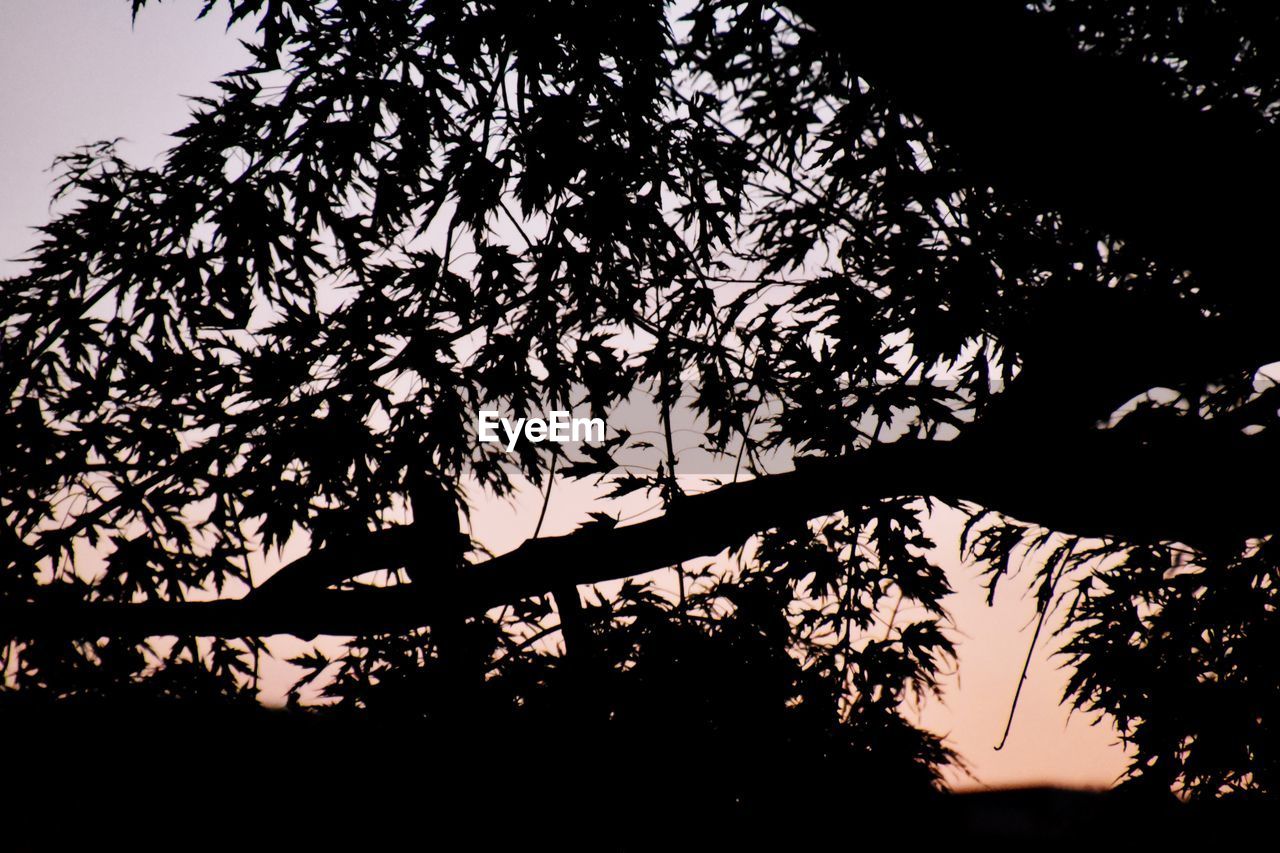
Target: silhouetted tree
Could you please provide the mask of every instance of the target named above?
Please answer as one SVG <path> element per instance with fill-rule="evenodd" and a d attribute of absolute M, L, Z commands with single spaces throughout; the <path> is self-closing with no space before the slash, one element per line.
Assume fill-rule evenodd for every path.
<path fill-rule="evenodd" d="M 1268 466 L 1276 457 L 1278 395 L 1262 370 L 1279 357 L 1271 254 L 1280 171 L 1270 149 L 1280 91 L 1280 11 L 1252 3 L 697 2 L 315 2 L 226 0 L 231 18 L 257 21 L 249 65 L 218 80 L 160 167 L 136 167 L 103 142 L 61 157 L 60 207 L 22 275 L 3 283 L 0 623 L 8 704 L 174 698 L 253 705 L 266 635 L 353 637 L 334 660 L 318 647 L 294 660 L 336 713 L 471 733 L 510 745 L 498 732 L 592 732 L 636 764 L 681 754 L 724 810 L 795 803 L 833 784 L 928 790 L 955 755 L 902 714 L 905 699 L 933 691 L 954 650 L 942 624 L 949 586 L 921 526 L 937 500 L 970 513 L 964 542 L 995 588 L 1019 556 L 1031 556 L 1042 613 L 1065 601 L 1071 702 L 1111 716 L 1134 749 L 1129 781 L 1193 796 L 1276 791 L 1277 515 Z M 740 460 L 740 474 L 691 493 L 672 450 L 654 473 L 619 468 L 620 435 L 571 463 L 555 445 L 523 444 L 512 454 L 476 441 L 472 420 L 480 407 L 526 414 L 584 401 L 600 413 L 639 393 L 666 412 L 689 386 L 711 450 Z M 488 559 L 463 531 L 467 492 L 501 495 L 560 476 L 604 478 L 618 495 L 644 491 L 661 499 L 660 517 L 628 525 L 608 516 Z M 247 559 L 294 540 L 310 550 L 253 589 Z M 797 453 L 794 471 L 766 473 L 760 456 L 781 448 Z M 674 567 L 679 579 L 595 586 Z M 728 552 L 736 557 L 696 571 L 685 562 Z M 597 761 L 576 741 L 573 767 Z"/>

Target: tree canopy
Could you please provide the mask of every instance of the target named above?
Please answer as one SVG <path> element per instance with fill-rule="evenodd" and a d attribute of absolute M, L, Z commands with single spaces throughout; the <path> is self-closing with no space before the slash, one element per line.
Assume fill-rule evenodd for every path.
<path fill-rule="evenodd" d="M 255 21 L 250 63 L 218 80 L 159 166 L 130 164 L 106 141 L 60 158 L 59 207 L 19 275 L 0 287 L 0 379 L 8 394 L 0 425 L 0 617 L 5 701 L 182 698 L 252 703 L 267 635 L 351 637 L 335 659 L 318 648 L 294 660 L 329 710 L 430 723 L 556 718 L 687 738 L 739 772 L 738 806 L 752 796 L 735 750 L 750 741 L 766 767 L 834 765 L 928 789 L 957 755 L 902 713 L 903 701 L 935 690 L 956 649 L 945 624 L 946 573 L 931 560 L 926 518 L 939 501 L 968 512 L 964 547 L 984 568 L 991 594 L 1021 556 L 1035 564 L 1037 607 L 1065 609 L 1070 703 L 1110 717 L 1133 750 L 1128 782 L 1197 797 L 1277 790 L 1277 513 L 1267 470 L 1277 451 L 1272 237 L 1280 170 L 1271 148 L 1280 89 L 1280 11 L 1249 2 L 732 2 L 210 0 L 199 12 Z M 477 443 L 473 417 L 483 407 L 524 414 L 581 404 L 603 414 L 638 393 L 665 413 L 686 390 L 706 426 L 705 447 L 740 462 L 733 477 L 690 485 L 667 436 L 664 464 L 638 474 L 614 461 L 623 435 L 571 463 L 555 445 Z M 495 557 L 466 534 L 467 502 L 568 476 L 660 498 L 663 514 L 634 524 L 598 514 L 572 534 L 538 537 Z M 256 586 L 247 560 L 293 541 L 309 550 Z M 772 471 L 759 460 L 778 448 L 795 455 L 794 470 Z"/>

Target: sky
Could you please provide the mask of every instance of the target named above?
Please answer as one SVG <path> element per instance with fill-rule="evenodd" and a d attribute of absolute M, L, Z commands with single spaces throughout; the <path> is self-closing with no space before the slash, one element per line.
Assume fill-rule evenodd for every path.
<path fill-rule="evenodd" d="M 156 164 L 172 141 L 168 134 L 182 126 L 189 112 L 185 97 L 211 93 L 210 80 L 239 64 L 245 55 L 235 36 L 249 37 L 247 29 L 227 33 L 218 12 L 196 22 L 199 0 L 173 0 L 146 8 L 131 25 L 128 0 L 0 0 L 0 235 L 0 276 L 14 275 L 24 269 L 19 259 L 37 238 L 32 228 L 48 221 L 53 158 L 80 145 L 120 136 L 120 152 L 136 164 Z M 959 670 L 947 679 L 945 702 L 928 701 L 917 716 L 924 725 L 941 734 L 965 757 L 973 776 L 953 775 L 955 787 L 1049 784 L 1093 787 L 1111 784 L 1123 770 L 1125 759 L 1110 724 L 1072 713 L 1059 702 L 1066 678 L 1052 640 L 1042 638 L 1033 658 L 1008 745 L 995 752 L 1031 637 L 1035 604 L 1023 585 L 1006 583 L 994 609 L 986 607 L 976 568 L 963 562 L 956 547 L 961 521 L 958 513 L 942 510 L 928 526 L 957 593 L 948 601 L 960 654 Z M 505 503 L 477 496 L 472 533 L 498 554 L 515 547 L 533 532 L 541 497 L 528 491 Z M 550 535 L 572 530 L 592 507 L 593 491 L 584 485 L 556 486 L 543 532 Z M 280 668 L 266 694 L 284 695 L 286 672 Z"/>

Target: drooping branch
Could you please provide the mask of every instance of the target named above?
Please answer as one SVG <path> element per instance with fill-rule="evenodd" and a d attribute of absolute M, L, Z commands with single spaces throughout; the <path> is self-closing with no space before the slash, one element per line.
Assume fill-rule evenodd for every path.
<path fill-rule="evenodd" d="M 1197 434 L 1140 446 L 1123 435 L 1098 432 L 1070 445 L 1008 440 L 907 441 L 873 447 L 843 459 L 801 460 L 796 470 L 729 485 L 682 499 L 660 518 L 622 527 L 590 526 L 562 536 L 530 540 L 513 551 L 472 567 L 447 587 L 418 582 L 382 589 L 314 590 L 292 594 L 254 594 L 239 600 L 193 603 L 3 605 L 0 614 L 4 634 L 20 637 L 139 637 L 173 634 L 240 636 L 285 633 L 301 636 L 394 632 L 431 623 L 438 615 L 472 612 L 569 585 L 598 583 L 642 574 L 737 546 L 759 532 L 893 497 L 928 496 L 951 502 L 971 501 L 1047 527 L 1100 537 L 1175 540 L 1211 548 L 1218 541 L 1270 532 L 1276 522 L 1280 495 L 1254 496 L 1237 488 L 1238 472 L 1274 464 L 1280 451 L 1270 435 L 1219 437 L 1211 442 Z M 369 534 L 359 548 L 305 556 L 326 577 L 359 575 L 374 565 L 394 565 L 404 536 L 401 528 Z"/>

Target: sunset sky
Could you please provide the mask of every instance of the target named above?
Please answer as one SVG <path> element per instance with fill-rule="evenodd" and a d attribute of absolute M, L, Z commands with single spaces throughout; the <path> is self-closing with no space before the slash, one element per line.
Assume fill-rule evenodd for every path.
<path fill-rule="evenodd" d="M 121 152 L 136 163 L 155 163 L 169 143 L 166 134 L 183 126 L 188 110 L 183 97 L 211 92 L 210 80 L 237 65 L 243 55 L 235 36 L 249 37 L 249 28 L 226 33 L 220 9 L 201 22 L 193 20 L 201 4 L 195 0 L 174 0 L 145 9 L 132 27 L 127 0 L 1 0 L 0 5 L 0 80 L 0 189 L 0 274 L 11 275 L 24 268 L 16 259 L 37 239 L 30 229 L 48 219 L 53 157 L 77 145 L 122 136 Z M 930 702 L 921 711 L 923 724 L 945 735 L 967 761 L 978 783 L 989 785 L 1048 784 L 1094 786 L 1109 785 L 1122 772 L 1124 757 L 1112 729 L 1059 705 L 1065 679 L 1052 637 L 1041 636 L 1007 747 L 995 752 L 1031 636 L 1034 606 L 1026 587 L 1029 573 L 1006 584 L 993 609 L 986 606 L 975 567 L 963 563 L 957 549 L 960 513 L 940 510 L 928 528 L 957 591 L 949 602 L 960 653 L 960 671 L 950 678 L 945 704 Z M 533 533 L 541 497 L 528 489 L 515 501 L 499 502 L 474 494 L 473 535 L 498 554 L 513 548 Z M 553 534 L 573 530 L 596 505 L 590 485 L 557 485 L 543 532 Z M 280 665 L 266 699 L 283 696 L 289 667 Z M 625 516 L 644 512 L 648 504 L 639 498 L 609 508 Z M 957 787 L 974 786 L 975 780 L 956 777 Z"/>

